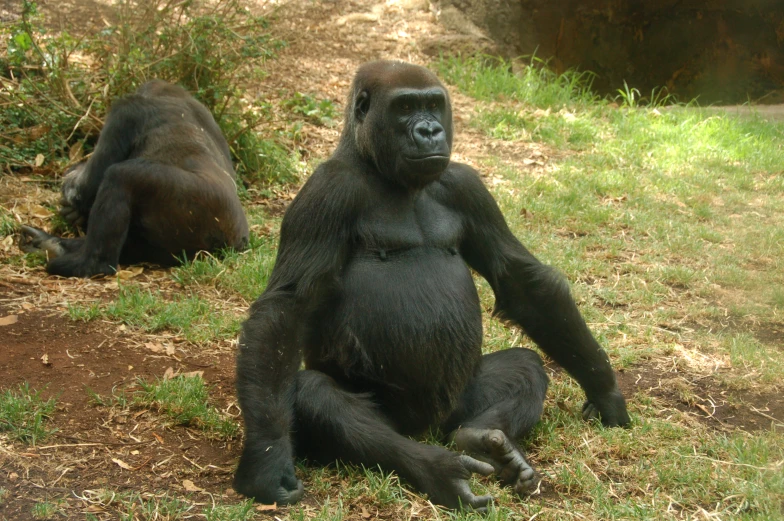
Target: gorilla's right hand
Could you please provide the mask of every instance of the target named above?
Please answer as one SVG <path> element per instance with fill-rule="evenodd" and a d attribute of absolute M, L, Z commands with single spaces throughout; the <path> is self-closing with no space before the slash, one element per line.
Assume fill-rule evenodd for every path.
<path fill-rule="evenodd" d="M 234 480 L 234 487 L 237 492 L 265 504 L 274 504 L 283 505 L 295 503 L 301 499 L 304 493 L 303 483 L 295 476 L 291 446 L 288 439 L 280 439 L 271 441 L 247 439 Z"/>
<path fill-rule="evenodd" d="M 485 513 L 492 502 L 492 495 L 476 496 L 472 491 L 469 485 L 470 476 L 475 473 L 487 476 L 494 472 L 493 466 L 466 455 L 461 455 L 439 447 L 428 446 L 429 449 L 438 449 L 422 461 L 425 467 L 419 469 L 417 487 L 428 494 L 432 502 L 453 509 L 461 508 Z"/>

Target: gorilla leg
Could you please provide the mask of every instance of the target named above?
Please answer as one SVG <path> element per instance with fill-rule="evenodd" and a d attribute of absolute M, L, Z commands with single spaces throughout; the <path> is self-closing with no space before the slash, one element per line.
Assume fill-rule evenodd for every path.
<path fill-rule="evenodd" d="M 122 162 L 108 168 L 102 183 L 90 212 L 93 217 L 91 221 L 85 238 L 78 249 L 52 259 L 47 266 L 47 271 L 54 275 L 87 277 L 99 274 L 109 275 L 115 273 L 119 262 L 120 253 L 128 233 L 131 219 L 132 199 L 132 188 L 128 182 L 135 172 Z"/>
<path fill-rule="evenodd" d="M 393 470 L 420 490 L 428 493 L 434 502 L 452 508 L 464 506 L 484 511 L 491 498 L 487 496 L 475 496 L 469 488 L 468 480 L 473 472 L 488 474 L 492 472 L 491 466 L 436 446 L 421 444 L 397 433 L 373 402 L 370 395 L 353 393 L 344 390 L 330 377 L 318 371 L 306 370 L 298 373 L 295 386 L 294 421 L 295 445 L 299 454 L 322 462 L 330 462 L 339 459 L 372 467 L 378 465 L 388 471 Z"/>
<path fill-rule="evenodd" d="M 492 465 L 501 482 L 514 488 L 515 492 L 521 495 L 535 489 L 537 482 L 535 472 L 527 462 L 524 453 L 514 442 L 529 432 L 541 417 L 548 379 L 539 356 L 529 349 L 512 348 L 483 356 L 479 373 L 468 385 L 457 409 L 443 425 L 443 429 L 455 443 L 458 449 Z"/>

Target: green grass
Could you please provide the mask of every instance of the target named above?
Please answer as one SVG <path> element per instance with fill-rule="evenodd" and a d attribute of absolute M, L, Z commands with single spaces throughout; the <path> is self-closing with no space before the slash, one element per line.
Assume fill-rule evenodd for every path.
<path fill-rule="evenodd" d="M 34 445 L 58 430 L 47 425 L 56 407 L 56 400 L 52 398 L 46 400 L 41 397 L 41 391 L 32 391 L 27 383 L 22 383 L 16 391 L 10 390 L 3 391 L 0 395 L 0 432 L 6 435 L 11 439 Z"/>
<path fill-rule="evenodd" d="M 204 509 L 203 513 L 207 521 L 246 521 L 256 519 L 256 513 L 255 506 L 251 500 L 232 505 L 217 505 Z"/>
<path fill-rule="evenodd" d="M 60 508 L 58 504 L 46 501 L 33 504 L 31 511 L 32 517 L 36 520 L 47 520 L 54 519 L 59 516 Z"/>
<path fill-rule="evenodd" d="M 541 109 L 580 106 L 592 103 L 597 99 L 590 89 L 591 75 L 587 73 L 568 72 L 558 76 L 543 65 L 542 60 L 532 59 L 529 66 L 522 67 L 519 74 L 512 73 L 513 64 L 504 60 L 483 56 L 462 58 L 452 57 L 442 59 L 434 65 L 434 69 L 443 80 L 456 87 L 465 94 L 482 101 L 506 102 L 511 101 L 521 102 Z"/>
<path fill-rule="evenodd" d="M 696 403 L 711 397 L 745 408 L 750 392 L 778 396 L 784 371 L 779 342 L 757 338 L 756 331 L 780 323 L 784 264 L 784 125 L 753 117 L 742 119 L 705 111 L 697 107 L 640 107 L 637 97 L 620 108 L 602 100 L 589 100 L 571 84 L 569 75 L 543 98 L 531 93 L 526 83 L 534 72 L 512 74 L 506 63 L 492 68 L 475 60 L 447 63 L 446 80 L 478 100 L 476 115 L 469 124 L 493 139 L 544 144 L 550 159 L 541 173 L 488 160 L 480 170 L 491 170 L 506 181 L 492 189 L 514 233 L 543 260 L 558 267 L 571 280 L 574 293 L 589 324 L 610 353 L 616 367 L 646 373 L 645 365 L 670 378 L 682 401 Z M 535 500 L 510 508 L 502 501 L 495 514 L 517 518 L 562 519 L 567 511 L 594 519 L 691 519 L 706 513 L 728 519 L 778 519 L 782 517 L 784 438 L 778 430 L 720 432 L 642 391 L 629 399 L 634 425 L 628 430 L 590 428 L 577 419 L 576 408 L 582 399 L 580 388 L 560 374 L 554 378 L 544 419 L 527 441 L 538 468 L 547 475 L 559 499 Z M 516 331 L 486 317 L 486 351 L 513 345 L 531 345 Z M 487 283 L 479 283 L 484 310 L 491 311 L 494 299 Z M 571 412 L 554 407 L 553 403 L 566 404 Z"/>
<path fill-rule="evenodd" d="M 199 343 L 217 339 L 228 339 L 237 335 L 241 318 L 230 313 L 215 310 L 210 302 L 196 295 L 186 296 L 176 296 L 168 299 L 147 289 L 132 285 L 122 285 L 118 291 L 116 299 L 108 303 L 102 303 L 85 306 L 77 304 L 69 304 L 68 313 L 71 319 L 87 321 L 102 318 L 117 320 L 133 328 L 149 332 L 172 331 L 183 336 L 188 342 Z"/>
<path fill-rule="evenodd" d="M 139 378 L 130 387 L 113 389 L 110 396 L 101 396 L 90 389 L 86 389 L 93 405 L 123 409 L 138 408 L 147 408 L 156 410 L 169 419 L 172 425 L 186 426 L 199 429 L 218 439 L 233 439 L 239 434 L 239 424 L 233 419 L 223 414 L 209 403 L 209 389 L 201 375 L 193 375 L 177 375 L 170 378 L 157 378 L 150 380 Z"/>
<path fill-rule="evenodd" d="M 238 423 L 232 419 L 227 418 L 209 404 L 207 387 L 201 376 L 187 376 L 179 375 L 172 378 L 149 381 L 140 378 L 137 383 L 141 390 L 134 392 L 132 404 L 156 408 L 175 424 L 195 427 L 225 439 L 236 437 L 239 431 Z"/>

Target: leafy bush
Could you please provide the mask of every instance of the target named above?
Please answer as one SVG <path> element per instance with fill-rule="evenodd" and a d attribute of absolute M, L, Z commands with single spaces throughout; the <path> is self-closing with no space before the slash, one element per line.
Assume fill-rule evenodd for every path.
<path fill-rule="evenodd" d="M 270 119 L 270 106 L 262 100 L 243 98 L 240 83 L 253 84 L 264 77 L 263 65 L 283 43 L 268 36 L 266 19 L 251 14 L 240 0 L 229 0 L 209 4 L 192 1 L 174 2 L 167 0 L 121 0 L 117 5 L 117 23 L 97 33 L 77 38 L 65 31 L 50 36 L 34 3 L 23 0 L 23 15 L 20 21 L 0 29 L 7 42 L 6 56 L 0 60 L 0 122 L 2 136 L 9 146 L 0 145 L 0 160 L 14 167 L 76 161 L 93 146 L 112 99 L 128 94 L 150 79 L 157 78 L 182 85 L 211 110 L 228 140 L 239 174 L 249 180 L 268 182 L 294 180 L 293 166 L 286 150 L 277 142 L 260 138 L 254 131 Z"/>

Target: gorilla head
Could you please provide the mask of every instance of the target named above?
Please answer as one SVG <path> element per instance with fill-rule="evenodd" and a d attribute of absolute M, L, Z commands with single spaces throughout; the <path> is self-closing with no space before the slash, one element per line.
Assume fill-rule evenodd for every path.
<path fill-rule="evenodd" d="M 342 152 L 351 150 L 386 178 L 409 189 L 419 189 L 438 178 L 449 164 L 453 137 L 451 105 L 447 91 L 435 75 L 423 67 L 395 61 L 377 61 L 362 66 L 354 79 L 347 104 L 345 118 L 346 123 L 341 140 Z"/>

